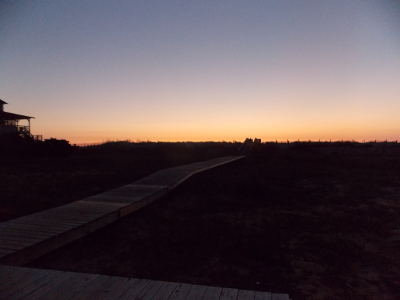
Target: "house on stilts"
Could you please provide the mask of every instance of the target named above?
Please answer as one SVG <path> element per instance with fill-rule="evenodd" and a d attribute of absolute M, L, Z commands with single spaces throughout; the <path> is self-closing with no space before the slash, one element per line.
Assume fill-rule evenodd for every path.
<path fill-rule="evenodd" d="M 34 118 L 34 117 L 27 116 L 8 112 L 4 112 L 4 105 L 8 103 L 0 99 L 0 135 L 2 134 L 11 133 L 15 132 L 24 137 L 29 137 L 35 140 L 42 140 L 42 135 L 32 135 L 31 132 L 30 120 Z M 18 123 L 22 120 L 26 124 L 22 124 Z"/>

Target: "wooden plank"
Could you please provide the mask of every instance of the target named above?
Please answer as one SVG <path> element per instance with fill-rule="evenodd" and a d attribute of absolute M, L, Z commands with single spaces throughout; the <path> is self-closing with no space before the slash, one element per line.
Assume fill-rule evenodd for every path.
<path fill-rule="evenodd" d="M 2 279 L 19 271 L 19 268 L 11 266 L 4 266 L 0 265 L 0 283 Z"/>
<path fill-rule="evenodd" d="M 184 171 L 165 170 L 161 170 L 151 175 L 134 182 L 134 184 L 141 185 L 156 185 L 160 186 L 160 185 L 169 187 L 172 185 L 182 181 L 189 177 L 191 173 L 192 172 L 183 170 Z"/>
<path fill-rule="evenodd" d="M 41 239 L 36 238 L 32 236 L 28 236 L 14 235 L 11 233 L 9 234 L 4 234 L 0 235 L 0 244 L 4 242 L 10 241 L 19 242 L 32 242 L 34 243 L 40 241 Z"/>
<path fill-rule="evenodd" d="M 65 205 L 66 208 L 79 209 L 83 210 L 84 211 L 94 209 L 108 209 L 117 208 L 124 204 L 116 203 L 96 203 L 85 201 L 83 198 L 82 200 L 76 201 Z"/>
<path fill-rule="evenodd" d="M 50 221 L 57 220 L 61 223 L 78 223 L 83 220 L 87 218 L 93 218 L 102 216 L 102 215 L 110 213 L 115 211 L 119 209 L 111 208 L 113 209 L 105 209 L 93 211 L 84 211 L 70 210 L 66 209 L 62 211 L 60 211 L 56 213 L 48 211 L 47 211 L 36 218 L 34 218 L 38 220 L 43 219 L 47 219 Z M 32 220 L 28 223 L 31 223 L 36 220 Z"/>
<path fill-rule="evenodd" d="M 105 194 L 103 193 L 100 194 L 94 195 L 87 198 L 81 199 L 83 200 L 76 201 L 76 204 L 79 204 L 79 208 L 78 206 L 77 208 L 88 211 L 88 210 L 92 210 L 94 206 L 97 210 L 106 209 L 118 209 L 124 206 L 126 204 L 118 202 L 94 201 L 89 201 L 92 197 L 94 198 L 99 195 L 99 196 Z"/>
<path fill-rule="evenodd" d="M 95 203 L 94 203 L 81 200 L 73 202 L 51 209 L 54 213 L 56 213 L 61 211 L 70 210 L 74 210 L 83 212 L 87 211 L 91 211 L 97 209 L 108 209 L 118 207 L 118 204 L 108 203 L 97 204 Z"/>
<path fill-rule="evenodd" d="M 159 192 L 152 195 L 142 200 L 131 204 L 120 209 L 120 216 L 121 218 L 145 206 L 160 198 L 168 193 L 168 189 L 166 188 Z"/>
<path fill-rule="evenodd" d="M 12 280 L 16 280 L 24 274 L 30 272 L 30 269 L 26 268 L 22 268 L 11 266 L 1 266 L 2 270 L 3 270 L 0 276 L 0 286 L 5 286 L 5 284 L 14 281 Z"/>
<path fill-rule="evenodd" d="M 8 225 L 1 228 L 0 227 L 0 232 L 7 232 L 11 230 L 17 230 L 22 232 L 27 231 L 34 231 L 46 229 L 49 230 L 56 230 L 59 228 L 54 228 L 54 226 L 49 226 L 48 222 L 47 222 L 42 219 L 36 218 L 30 221 L 18 222 L 18 218 L 15 222 L 11 223 L 11 222 L 7 224 Z M 69 226 L 63 226 L 68 230 Z M 53 221 L 51 225 L 53 225 Z"/>
<path fill-rule="evenodd" d="M 102 275 L 104 276 L 100 276 L 94 280 L 84 287 L 83 288 L 80 292 L 75 294 L 71 299 L 70 297 L 71 300 L 86 299 L 88 298 L 90 294 L 94 292 L 107 282 L 107 281 L 111 279 L 111 277 L 110 276 L 106 276 Z"/>
<path fill-rule="evenodd" d="M 74 215 L 74 213 L 65 211 L 66 212 L 55 214 L 44 214 L 39 218 L 42 220 L 56 221 L 58 224 L 73 225 L 78 225 L 78 226 L 90 219 L 90 220 L 94 218 L 99 217 L 103 215 L 103 213 L 86 213 L 82 215 Z"/>
<path fill-rule="evenodd" d="M 3 229 L 0 229 L 0 233 L 3 232 L 10 232 L 10 230 L 16 231 L 14 230 L 25 231 L 29 230 L 32 231 L 32 230 L 37 231 L 44 232 L 52 234 L 56 234 L 65 230 L 66 229 L 60 229 L 52 227 L 50 227 L 44 224 L 37 224 L 21 225 L 17 224 L 13 226 L 2 230 Z"/>
<path fill-rule="evenodd" d="M 13 228 L 17 226 L 25 227 L 31 225 L 33 220 L 40 220 L 40 218 L 39 217 L 30 215 L 29 218 L 29 219 L 25 217 L 14 219 L 0 224 L 0 231 L 10 229 L 8 228 Z"/>
<path fill-rule="evenodd" d="M 138 294 L 137 299 L 144 300 L 148 300 L 152 299 L 152 296 L 156 293 L 163 283 L 162 281 L 152 281 L 147 285 L 146 285 L 144 289 Z"/>
<path fill-rule="evenodd" d="M 0 258 L 4 257 L 5 256 L 9 255 L 9 254 L 14 252 L 14 250 L 6 249 L 1 248 L 1 245 L 0 248 Z"/>
<path fill-rule="evenodd" d="M 123 205 L 121 205 L 117 207 L 112 207 L 102 208 L 100 207 L 99 209 L 91 208 L 86 211 L 77 211 L 75 210 L 67 211 L 60 213 L 60 215 L 63 213 L 71 214 L 71 216 L 82 217 L 89 216 L 93 217 L 98 216 L 103 216 L 101 215 L 112 213 L 119 210 L 120 208 L 125 206 L 127 204 L 123 203 L 119 203 Z M 92 202 L 97 205 L 103 204 L 100 202 Z"/>
<path fill-rule="evenodd" d="M 6 246 L 10 245 L 19 247 L 20 248 L 26 247 L 36 243 L 40 240 L 24 239 L 20 237 L 18 240 L 12 239 L 7 239 L 4 235 L 0 240 L 1 247 L 2 246 Z"/>
<path fill-rule="evenodd" d="M 0 246 L 3 251 L 10 251 L 15 252 L 21 249 L 23 249 L 27 247 L 23 247 L 15 245 L 5 245 L 3 244 Z"/>
<path fill-rule="evenodd" d="M 112 277 L 104 284 L 102 285 L 85 298 L 85 299 L 89 300 L 91 299 L 95 300 L 108 299 L 116 299 L 122 295 L 128 288 L 129 287 L 124 284 L 129 281 L 129 278 L 117 277 Z M 126 289 L 125 290 L 120 288 L 122 287 Z"/>
<path fill-rule="evenodd" d="M 271 298 L 273 300 L 290 300 L 289 297 L 289 295 L 288 294 L 272 293 Z"/>
<path fill-rule="evenodd" d="M 9 274 L 4 277 L 0 277 L 0 282 L 2 286 L 5 286 L 5 284 L 12 283 L 12 281 L 15 281 L 20 279 L 21 277 L 33 272 L 33 269 L 27 268 L 15 267 L 11 266 L 11 268 L 15 268 L 15 271 L 10 272 Z"/>
<path fill-rule="evenodd" d="M 67 213 L 65 216 L 49 217 L 43 217 L 43 221 L 49 223 L 49 226 L 57 226 L 57 224 L 68 226 L 69 226 L 69 229 L 75 228 L 83 225 L 87 223 L 100 218 L 108 214 L 109 213 L 103 213 L 105 214 L 93 215 L 89 215 L 89 214 L 82 217 L 75 217 L 71 216 L 69 217 Z"/>
<path fill-rule="evenodd" d="M 92 210 L 89 209 L 86 211 L 75 209 L 69 209 L 65 208 L 65 209 L 56 212 L 50 211 L 46 211 L 37 217 L 40 218 L 57 219 L 64 220 L 65 217 L 75 217 L 77 221 L 82 218 L 89 216 L 101 215 L 115 210 L 115 208 L 110 209 Z"/>
<path fill-rule="evenodd" d="M 10 230 L 6 232 L 1 232 L 6 235 L 10 235 L 11 236 L 17 234 L 20 236 L 24 236 L 27 238 L 31 237 L 32 239 L 36 239 L 38 235 L 43 237 L 41 239 L 44 237 L 50 237 L 61 234 L 61 233 L 71 229 L 71 227 L 65 228 L 57 228 L 41 227 L 37 227 L 33 225 L 29 228 L 22 228 L 18 227 L 11 229 Z"/>
<path fill-rule="evenodd" d="M 171 168 L 168 170 L 184 170 L 197 171 L 202 171 L 219 166 L 220 165 L 225 164 L 242 158 L 245 156 L 229 156 L 231 157 L 226 157 L 200 162 L 195 163 Z"/>
<path fill-rule="evenodd" d="M 105 192 L 104 195 L 108 195 L 124 197 L 128 197 L 134 201 L 139 201 L 143 199 L 161 191 L 167 188 L 167 186 L 151 185 L 143 185 L 131 184 L 122 187 Z"/>
<path fill-rule="evenodd" d="M 36 270 L 33 272 L 37 274 L 37 278 L 36 278 L 29 283 L 29 284 L 25 286 L 21 285 L 19 289 L 18 285 L 15 292 L 7 298 L 2 298 L 5 300 L 17 299 L 21 299 L 33 294 L 46 285 L 49 284 L 54 281 L 58 279 L 56 278 L 62 277 L 62 272 L 57 271 L 43 270 Z M 41 275 L 45 274 L 45 276 Z M 34 297 L 34 295 L 31 296 Z"/>
<path fill-rule="evenodd" d="M 271 295 L 271 293 L 269 292 L 264 292 L 256 291 L 255 294 L 255 300 L 272 300 Z"/>
<path fill-rule="evenodd" d="M 60 300 L 64 300 L 69 299 L 77 294 L 89 284 L 99 277 L 101 275 L 95 274 L 88 274 L 68 272 L 71 276 L 59 286 L 49 290 L 48 292 L 41 296 L 40 300 L 53 300 L 55 299 Z"/>
<path fill-rule="evenodd" d="M 205 165 L 206 164 L 199 162 L 201 163 L 195 163 L 187 165 L 180 166 L 166 169 L 166 170 L 173 171 L 188 171 L 192 172 L 199 169 L 203 168 Z"/>
<path fill-rule="evenodd" d="M 72 227 L 76 227 L 91 221 L 92 221 L 119 210 L 107 210 L 107 211 L 99 213 L 87 213 L 80 215 L 75 215 L 72 213 L 65 212 L 65 214 L 60 214 L 53 216 L 43 216 L 43 218 L 42 219 L 48 222 L 53 222 L 57 224 L 61 224 L 68 225 Z"/>
<path fill-rule="evenodd" d="M 54 236 L 55 235 L 45 234 L 44 234 L 40 232 L 29 232 L 21 233 L 21 234 L 17 231 L 15 232 L 9 232 L 5 233 L 3 232 L 1 233 L 4 238 L 17 239 L 25 239 L 23 238 L 33 239 L 37 241 L 37 243 L 41 241 L 45 240 Z"/>
<path fill-rule="evenodd" d="M 131 282 L 131 285 L 127 290 L 118 300 L 138 299 L 137 297 L 145 288 L 151 281 L 149 280 L 143 279 L 139 279 L 139 280 Z"/>
<path fill-rule="evenodd" d="M 42 240 L 31 236 L 11 235 L 0 235 L 0 246 L 3 242 L 4 241 L 17 241 L 15 242 L 24 241 L 36 243 Z"/>
<path fill-rule="evenodd" d="M 2 256 L 10 255 L 12 253 L 25 249 L 34 245 L 36 245 L 36 243 L 26 244 L 18 243 L 14 243 L 16 242 L 12 241 L 8 243 L 2 242 L 0 246 L 0 251 L 2 254 Z"/>
<path fill-rule="evenodd" d="M 24 300 L 45 299 L 93 299 L 155 299 L 166 299 L 170 300 L 189 299 L 197 299 L 210 300 L 217 299 L 224 300 L 228 299 L 253 300 L 289 300 L 288 294 L 273 294 L 266 292 L 259 292 L 226 288 L 199 286 L 187 284 L 168 282 L 133 279 L 118 277 L 101 276 L 93 274 L 86 274 L 16 267 L 0 266 L 0 299 L 18 299 L 23 298 Z"/>
<path fill-rule="evenodd" d="M 167 300 L 185 300 L 190 291 L 192 287 L 192 285 L 191 284 L 179 283 L 175 288 L 171 295 L 171 297 Z"/>
<path fill-rule="evenodd" d="M 41 242 L 23 250 L 4 256 L 0 259 L 0 263 L 16 265 L 22 265 L 27 263 L 45 254 L 66 244 L 67 243 L 82 237 L 94 231 L 111 223 L 116 221 L 119 217 L 119 212 L 116 211 L 115 213 L 105 215 L 104 217 L 95 220 L 51 238 L 44 240 Z"/>
<path fill-rule="evenodd" d="M 54 289 L 56 289 L 61 285 L 65 284 L 70 277 L 74 275 L 68 272 L 57 272 L 53 274 L 55 275 L 50 275 L 45 277 L 45 278 L 47 282 L 41 282 L 42 284 L 39 288 L 22 299 L 27 300 L 32 300 L 43 299 L 43 296 L 48 292 Z"/>
<path fill-rule="evenodd" d="M 45 217 L 56 218 L 60 217 L 69 216 L 83 217 L 87 215 L 96 214 L 102 214 L 102 213 L 115 210 L 117 208 L 111 207 L 113 208 L 106 208 L 102 207 L 96 203 L 96 206 L 91 208 L 81 208 L 77 207 L 71 208 L 65 207 L 61 207 L 55 211 L 50 210 L 41 212 L 38 217 Z M 98 206 L 100 207 L 95 207 Z"/>
<path fill-rule="evenodd" d="M 25 218 L 22 220 L 16 220 L 18 221 L 22 224 L 31 224 L 44 219 L 49 219 L 48 223 L 54 220 L 65 221 L 63 218 L 67 216 L 73 216 L 75 212 L 78 216 L 78 212 L 64 208 L 61 207 L 61 211 L 60 209 L 56 211 L 52 210 L 53 209 L 43 211 L 29 216 L 29 218 Z M 90 214 L 90 212 L 86 212 L 85 214 Z"/>
<path fill-rule="evenodd" d="M 199 300 L 203 299 L 203 297 L 206 291 L 207 287 L 208 286 L 198 285 L 192 285 L 192 287 L 188 294 L 186 298 L 188 300 Z"/>
<path fill-rule="evenodd" d="M 165 300 L 169 299 L 171 295 L 175 289 L 177 287 L 178 283 L 168 282 L 163 282 L 161 286 L 158 290 L 152 297 L 151 299 L 154 300 Z"/>
<path fill-rule="evenodd" d="M 113 211 L 119 209 L 124 204 L 114 203 L 109 203 L 103 204 L 105 203 L 87 202 L 89 201 L 83 202 L 82 200 L 77 202 L 80 202 L 78 203 L 74 203 L 74 205 L 68 205 L 62 206 L 56 209 L 47 210 L 49 211 L 51 215 L 56 215 L 67 213 L 79 215 L 79 214 L 102 213 L 109 211 Z M 39 215 L 44 213 L 42 212 L 37 214 L 39 214 Z"/>
<path fill-rule="evenodd" d="M 133 278 L 125 278 L 128 279 L 124 282 L 120 284 L 119 284 L 113 288 L 112 292 L 111 292 L 106 295 L 107 294 L 103 294 L 100 299 L 105 300 L 111 300 L 120 299 L 120 298 L 131 286 L 139 281 L 139 279 Z"/>
<path fill-rule="evenodd" d="M 220 300 L 236 300 L 237 298 L 238 293 L 238 289 L 227 288 L 223 288 L 222 291 L 220 298 Z"/>
<path fill-rule="evenodd" d="M 208 286 L 205 293 L 203 297 L 204 300 L 219 300 L 220 297 L 222 292 L 222 288 L 220 287 L 214 287 Z"/>
<path fill-rule="evenodd" d="M 255 291 L 243 290 L 239 290 L 237 300 L 254 300 L 255 298 Z"/>
<path fill-rule="evenodd" d="M 2 283 L 0 291 L 0 299 L 7 299 L 11 297 L 20 291 L 23 290 L 33 283 L 48 275 L 49 271 L 40 271 L 29 269 L 25 272 L 24 272 L 19 276 L 13 275 L 15 276 L 8 277 L 8 281 Z"/>
<path fill-rule="evenodd" d="M 11 238 L 13 237 L 18 238 L 16 237 L 25 238 L 29 238 L 39 240 L 47 239 L 48 238 L 54 236 L 54 234 L 46 232 L 36 231 L 32 230 L 28 231 L 21 231 L 20 229 L 16 228 L 15 229 L 11 229 L 6 231 L 2 231 L 0 232 L 1 236 L 5 237 L 9 237 Z"/>
<path fill-rule="evenodd" d="M 67 226 L 76 225 L 80 226 L 79 225 L 83 222 L 89 217 L 93 217 L 93 214 L 88 212 L 89 213 L 78 214 L 74 212 L 64 211 L 65 212 L 60 212 L 56 214 L 48 213 L 42 215 L 30 221 L 28 224 L 35 224 L 39 226 L 39 225 L 44 224 L 50 227 L 55 225 L 56 224 Z M 100 215 L 102 214 L 96 214 L 96 216 Z"/>
<path fill-rule="evenodd" d="M 41 218 L 32 218 L 30 221 L 18 222 L 18 219 L 7 227 L 0 229 L 0 231 L 5 231 L 11 229 L 18 229 L 22 231 L 27 230 L 41 230 L 46 229 L 49 231 L 67 230 L 71 228 L 71 224 L 64 224 L 64 222 L 57 222 L 57 221 L 53 219 Z"/>
<path fill-rule="evenodd" d="M 117 203 L 106 203 L 87 202 L 89 201 L 83 202 L 82 200 L 78 202 L 80 203 L 74 203 L 74 205 L 62 206 L 58 208 L 55 210 L 51 210 L 51 214 L 55 215 L 62 214 L 66 212 L 79 215 L 79 214 L 96 213 L 101 213 L 109 211 L 112 211 L 120 208 L 121 204 Z"/>
<path fill-rule="evenodd" d="M 100 194 L 89 197 L 84 199 L 85 201 L 97 203 L 111 202 L 115 203 L 130 204 L 136 201 L 135 199 L 132 199 L 132 197 L 126 196 L 119 196 L 107 194 L 103 193 L 104 194 Z"/>

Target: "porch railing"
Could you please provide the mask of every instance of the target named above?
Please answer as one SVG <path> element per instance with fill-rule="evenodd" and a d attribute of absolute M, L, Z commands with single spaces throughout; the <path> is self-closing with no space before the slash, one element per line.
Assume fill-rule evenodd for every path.
<path fill-rule="evenodd" d="M 23 135 L 32 137 L 34 140 L 41 141 L 43 140 L 43 136 L 41 135 L 32 135 L 30 132 L 30 126 L 20 125 L 8 125 L 8 126 L 16 128 L 16 129 L 19 133 Z"/>
<path fill-rule="evenodd" d="M 30 128 L 29 126 L 19 125 L 14 125 L 17 129 L 19 132 L 30 132 Z"/>

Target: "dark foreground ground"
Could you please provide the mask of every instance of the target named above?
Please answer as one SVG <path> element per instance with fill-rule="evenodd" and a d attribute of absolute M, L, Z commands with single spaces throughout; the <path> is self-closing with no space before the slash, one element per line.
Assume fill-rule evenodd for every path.
<path fill-rule="evenodd" d="M 83 239 L 70 244 L 30 264 L 35 267 L 182 282 L 287 293 L 295 300 L 304 299 L 400 299 L 400 148 L 395 145 L 308 144 L 288 145 L 263 144 L 250 157 L 194 176 L 163 198 L 135 213 Z"/>

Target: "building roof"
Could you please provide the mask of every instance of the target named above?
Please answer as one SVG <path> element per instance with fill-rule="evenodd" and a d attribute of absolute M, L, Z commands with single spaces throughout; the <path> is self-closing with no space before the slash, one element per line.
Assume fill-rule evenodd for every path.
<path fill-rule="evenodd" d="M 1 111 L 0 112 L 0 119 L 5 120 L 14 120 L 29 119 L 27 120 L 34 118 L 34 117 L 27 116 L 23 115 L 17 114 Z"/>
<path fill-rule="evenodd" d="M 0 99 L 0 103 L 3 104 L 8 104 L 8 103 Z"/>

